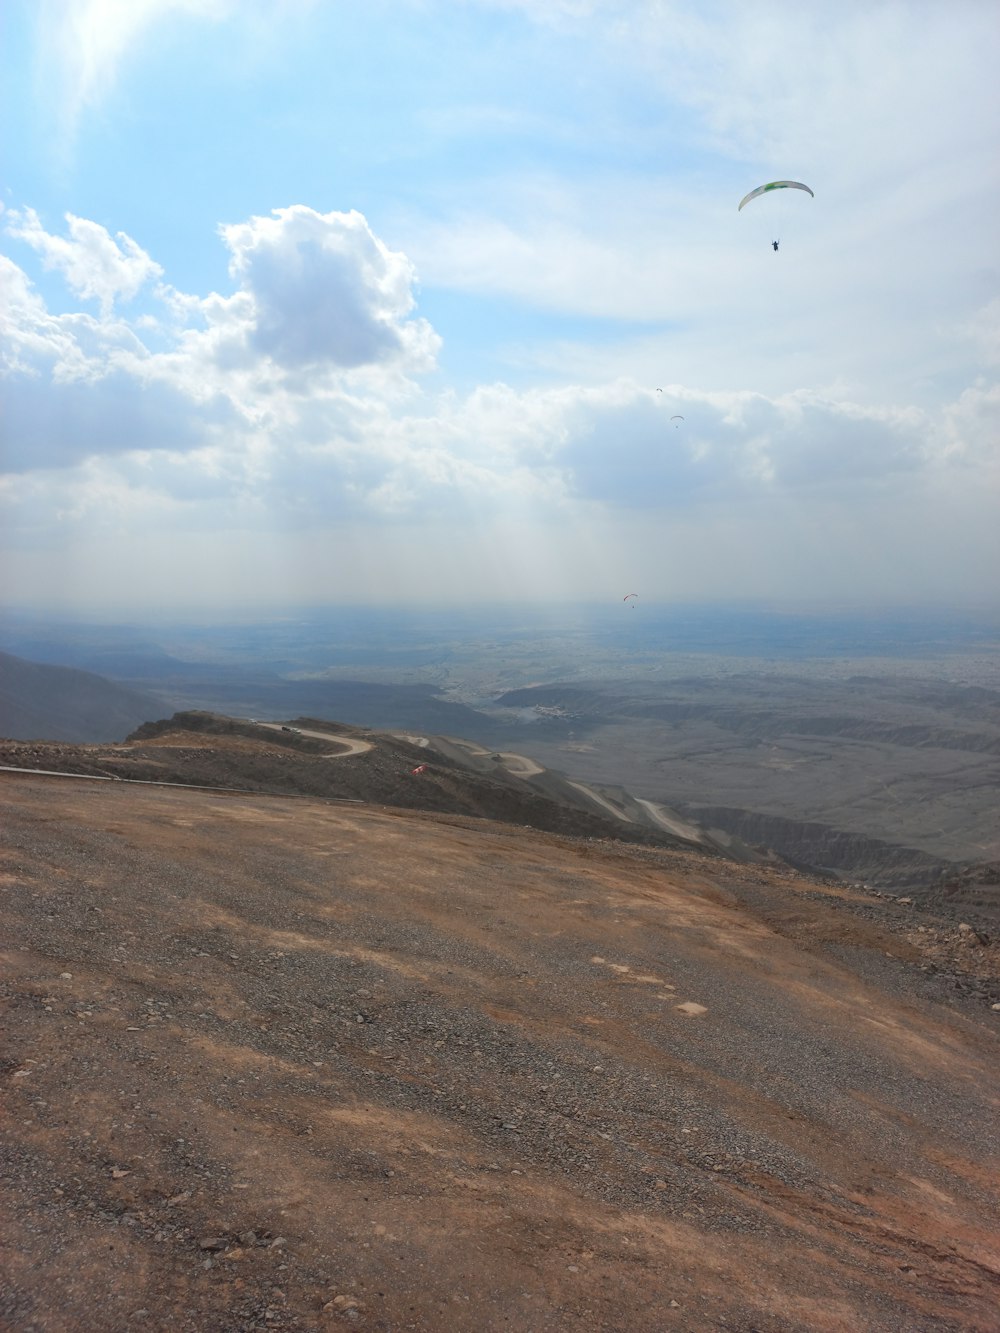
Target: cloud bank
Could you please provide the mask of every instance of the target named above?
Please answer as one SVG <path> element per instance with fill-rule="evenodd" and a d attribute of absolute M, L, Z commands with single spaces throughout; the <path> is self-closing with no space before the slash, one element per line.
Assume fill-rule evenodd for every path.
<path fill-rule="evenodd" d="M 624 582 L 662 596 L 865 595 L 991 596 L 1000 548 L 989 502 L 999 483 L 1000 387 L 984 376 L 938 408 L 865 402 L 821 386 L 773 394 L 679 383 L 649 384 L 622 373 L 530 387 L 491 383 L 460 393 L 439 384 L 440 337 L 419 312 L 416 265 L 381 239 L 359 211 L 323 213 L 300 203 L 218 228 L 232 286 L 224 292 L 183 293 L 135 239 L 72 214 L 53 232 L 28 208 L 4 215 L 7 239 L 64 283 L 74 309 L 50 310 L 26 267 L 3 257 L 2 385 L 5 420 L 0 500 L 7 542 L 5 563 L 24 590 L 51 589 L 60 561 L 108 599 L 223 599 L 242 605 L 263 593 L 303 600 L 330 597 L 602 597 Z"/>

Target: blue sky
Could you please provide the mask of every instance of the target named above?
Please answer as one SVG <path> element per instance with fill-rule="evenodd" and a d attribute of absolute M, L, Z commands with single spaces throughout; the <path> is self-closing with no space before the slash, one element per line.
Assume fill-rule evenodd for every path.
<path fill-rule="evenodd" d="M 355 4 L 297 0 L 8 0 L 3 21 L 5 151 L 0 238 L 4 299 L 0 554 L 8 602 L 91 611 L 175 607 L 239 612 L 277 603 L 614 599 L 623 587 L 657 600 L 996 602 L 1000 585 L 1000 328 L 999 31 L 991 2 L 814 4 L 448 0 Z M 736 210 L 745 191 L 775 177 L 808 181 L 816 198 L 791 190 Z"/>

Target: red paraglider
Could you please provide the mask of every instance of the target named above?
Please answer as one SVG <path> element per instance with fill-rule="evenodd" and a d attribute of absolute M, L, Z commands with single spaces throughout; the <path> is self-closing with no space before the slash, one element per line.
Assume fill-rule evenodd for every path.
<path fill-rule="evenodd" d="M 427 771 L 427 764 L 420 764 L 409 771 L 414 775 L 421 774 Z"/>

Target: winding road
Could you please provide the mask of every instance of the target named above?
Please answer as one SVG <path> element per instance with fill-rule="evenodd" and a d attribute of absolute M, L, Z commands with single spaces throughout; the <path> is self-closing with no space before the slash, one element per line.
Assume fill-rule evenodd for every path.
<path fill-rule="evenodd" d="M 293 734 L 320 739 L 346 748 L 332 752 L 319 757 L 331 759 L 344 758 L 367 752 L 373 748 L 372 743 L 358 738 L 342 737 L 334 737 L 329 733 L 299 728 L 293 728 Z M 279 731 L 285 730 L 288 725 L 271 722 L 259 722 L 255 725 Z"/>

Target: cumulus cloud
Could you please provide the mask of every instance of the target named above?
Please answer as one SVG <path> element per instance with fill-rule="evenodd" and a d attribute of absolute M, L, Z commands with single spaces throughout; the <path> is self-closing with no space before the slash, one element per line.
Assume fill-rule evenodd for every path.
<path fill-rule="evenodd" d="M 34 209 L 14 210 L 7 213 L 6 230 L 10 235 L 27 243 L 40 255 L 45 269 L 61 272 L 71 290 L 80 297 L 97 299 L 103 315 L 107 316 L 118 299 L 131 300 L 147 282 L 162 276 L 162 269 L 131 237 L 120 231 L 114 239 L 101 225 L 66 213 L 68 236 L 62 237 L 45 232 Z"/>
<path fill-rule="evenodd" d="M 673 511 L 693 505 L 793 495 L 821 494 L 828 500 L 835 495 L 898 485 L 901 476 L 918 473 L 925 465 L 928 424 L 923 414 L 912 409 L 871 408 L 806 391 L 775 397 L 752 393 L 700 393 L 677 385 L 655 394 L 626 380 L 599 390 L 580 390 L 572 404 L 565 403 L 561 443 L 557 456 L 568 494 L 628 510 L 657 508 Z M 670 420 L 675 414 L 685 417 L 681 423 Z"/>
<path fill-rule="evenodd" d="M 415 273 L 405 256 L 386 248 L 359 213 L 322 215 L 302 206 L 221 229 L 231 253 L 236 292 L 192 298 L 158 282 L 150 297 L 158 314 L 145 310 L 131 321 L 112 312 L 116 297 L 131 297 L 163 271 L 130 237 L 115 241 L 98 225 L 71 217 L 69 237 L 48 234 L 32 211 L 7 215 L 10 234 L 29 243 L 47 268 L 57 269 L 77 296 L 99 298 L 101 315 L 50 313 L 25 272 L 7 258 L 0 262 L 7 312 L 2 344 L 8 421 L 4 465 L 8 470 L 59 467 L 91 455 L 155 449 L 192 450 L 226 439 L 230 448 L 244 448 L 248 437 L 305 442 L 349 453 L 370 425 L 368 408 L 358 414 L 355 380 L 362 379 L 369 395 L 392 379 L 398 394 L 400 377 L 432 369 L 439 339 L 425 319 L 413 318 Z"/>
<path fill-rule="evenodd" d="M 404 254 L 392 251 L 374 234 L 359 212 L 320 214 L 302 204 L 274 211 L 270 218 L 252 217 L 248 222 L 224 226 L 220 231 L 232 255 L 230 272 L 253 302 L 245 337 L 251 351 L 290 369 L 324 365 L 350 369 L 370 364 L 405 363 L 418 372 L 431 369 L 439 340 L 425 320 L 408 318 L 414 307 L 415 270 Z"/>

